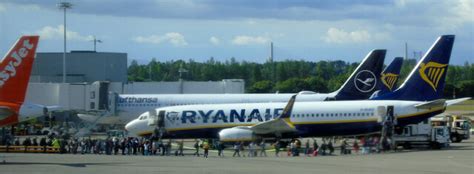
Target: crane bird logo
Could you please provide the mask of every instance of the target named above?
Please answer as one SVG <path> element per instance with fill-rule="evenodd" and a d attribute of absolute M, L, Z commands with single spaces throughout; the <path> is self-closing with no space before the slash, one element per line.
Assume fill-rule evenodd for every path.
<path fill-rule="evenodd" d="M 364 93 L 372 92 L 376 85 L 377 81 L 377 80 L 373 72 L 366 70 L 362 70 L 355 76 L 354 83 L 357 90 Z"/>

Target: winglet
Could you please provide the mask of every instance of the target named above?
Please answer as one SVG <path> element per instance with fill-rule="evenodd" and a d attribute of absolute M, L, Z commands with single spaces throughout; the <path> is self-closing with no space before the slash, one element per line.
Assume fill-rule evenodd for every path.
<path fill-rule="evenodd" d="M 297 95 L 293 95 L 290 99 L 286 106 L 285 107 L 282 113 L 278 118 L 279 119 L 281 119 L 290 118 L 292 111 L 296 98 Z"/>

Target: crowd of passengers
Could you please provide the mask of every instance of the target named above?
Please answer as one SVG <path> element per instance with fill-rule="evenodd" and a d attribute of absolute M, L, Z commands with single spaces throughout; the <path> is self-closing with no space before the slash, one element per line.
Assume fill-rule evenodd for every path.
<path fill-rule="evenodd" d="M 346 138 L 337 140 L 330 138 L 323 138 L 320 145 L 316 139 L 307 139 L 304 144 L 298 139 L 294 139 L 288 143 L 278 141 L 274 143 L 258 142 L 238 142 L 230 144 L 226 144 L 216 141 L 211 143 L 206 140 L 202 141 L 195 140 L 192 147 L 186 148 L 193 151 L 189 155 L 208 157 L 210 149 L 217 150 L 217 155 L 223 157 L 225 149 L 233 151 L 233 157 L 246 157 L 267 156 L 267 150 L 270 149 L 274 150 L 275 156 L 281 156 L 282 151 L 288 156 L 300 156 L 301 153 L 306 156 L 333 155 L 335 151 L 334 143 L 337 141 L 341 142 L 339 147 L 341 155 L 353 153 L 358 154 L 365 154 L 382 151 L 389 149 L 390 141 L 383 141 L 380 147 L 378 137 L 363 137 L 359 139 L 354 139 L 350 144 Z M 35 137 L 31 138 L 27 137 L 21 143 L 19 138 L 8 140 L 6 146 L 42 146 L 46 153 L 46 147 L 50 147 L 62 154 L 66 153 L 77 154 L 132 155 L 157 156 L 155 155 L 166 156 L 174 155 L 177 156 L 184 156 L 184 140 L 174 141 L 174 147 L 171 140 L 159 141 L 152 141 L 148 139 L 131 137 L 125 138 L 109 138 L 103 139 L 81 138 L 71 138 L 67 139 L 55 137 L 39 137 L 39 139 Z"/>

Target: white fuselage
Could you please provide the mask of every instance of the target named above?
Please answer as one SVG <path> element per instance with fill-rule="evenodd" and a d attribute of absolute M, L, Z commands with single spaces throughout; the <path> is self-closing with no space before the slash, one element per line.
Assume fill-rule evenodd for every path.
<path fill-rule="evenodd" d="M 284 102 L 288 101 L 293 94 L 287 94 L 285 94 L 168 94 L 150 95 L 146 94 L 130 95 L 119 95 L 116 105 L 116 114 L 114 115 L 105 116 L 96 121 L 97 123 L 108 124 L 125 124 L 145 112 L 159 108 L 173 106 L 194 105 L 209 104 L 254 103 L 261 103 Z M 299 94 L 298 101 L 321 101 L 335 96 L 336 92 L 332 93 L 324 93 L 324 94 L 309 92 Z M 97 115 L 78 114 L 81 119 L 91 122 L 95 122 Z"/>
<path fill-rule="evenodd" d="M 331 135 L 346 134 L 351 132 L 344 132 L 352 130 L 356 133 L 366 133 L 378 131 L 376 128 L 379 121 L 381 121 L 381 117 L 377 110 L 378 106 L 394 106 L 394 116 L 398 119 L 408 120 L 412 117 L 429 114 L 434 112 L 443 110 L 445 108 L 433 108 L 430 110 L 415 109 L 414 105 L 418 104 L 423 102 L 387 100 L 385 101 L 363 100 L 356 101 L 337 101 L 315 102 L 295 102 L 290 119 L 291 123 L 300 131 L 300 136 L 307 135 Z M 206 138 L 205 133 L 210 134 L 214 134 L 221 129 L 239 126 L 251 126 L 274 118 L 281 114 L 283 109 L 287 103 L 281 102 L 276 103 L 259 103 L 237 104 L 195 105 L 158 108 L 155 112 L 165 111 L 165 129 L 170 134 L 180 138 L 182 134 L 189 134 L 193 132 L 206 132 L 203 134 L 196 134 L 196 138 Z M 125 126 L 130 133 L 138 135 L 150 135 L 156 127 L 148 125 L 149 111 Z M 208 137 L 214 137 L 217 135 L 208 135 Z M 344 123 L 348 126 L 344 129 Z M 318 132 L 320 131 L 329 131 L 327 132 Z"/>

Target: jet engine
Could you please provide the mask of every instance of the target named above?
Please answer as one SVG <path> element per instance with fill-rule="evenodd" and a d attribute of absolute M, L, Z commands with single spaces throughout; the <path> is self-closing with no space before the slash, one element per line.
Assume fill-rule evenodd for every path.
<path fill-rule="evenodd" d="M 229 142 L 248 141 L 252 141 L 256 139 L 257 138 L 252 130 L 248 129 L 248 127 L 232 127 L 234 128 L 229 128 L 221 130 L 219 133 L 219 137 L 220 141 L 225 142 Z"/>

